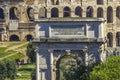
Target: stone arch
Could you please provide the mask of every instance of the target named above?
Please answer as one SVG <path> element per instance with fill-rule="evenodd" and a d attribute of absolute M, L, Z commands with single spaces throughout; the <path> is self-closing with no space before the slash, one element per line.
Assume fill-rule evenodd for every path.
<path fill-rule="evenodd" d="M 113 33 L 109 32 L 107 35 L 107 43 L 108 47 L 112 47 L 113 45 Z"/>
<path fill-rule="evenodd" d="M 92 6 L 88 6 L 86 9 L 86 17 L 93 17 L 94 15 L 94 11 Z"/>
<path fill-rule="evenodd" d="M 59 12 L 58 8 L 55 7 L 51 9 L 51 17 L 59 17 Z"/>
<path fill-rule="evenodd" d="M 34 9 L 32 7 L 28 7 L 27 9 L 27 13 L 29 20 L 30 21 L 34 21 Z"/>
<path fill-rule="evenodd" d="M 19 36 L 14 34 L 10 36 L 9 39 L 11 41 L 20 41 Z"/>
<path fill-rule="evenodd" d="M 116 10 L 116 16 L 119 20 L 120 18 L 120 6 L 118 6 Z"/>
<path fill-rule="evenodd" d="M 117 32 L 116 35 L 116 46 L 120 46 L 120 32 Z"/>
<path fill-rule="evenodd" d="M 97 10 L 97 17 L 99 18 L 103 17 L 103 8 L 99 7 Z"/>
<path fill-rule="evenodd" d="M 71 15 L 71 9 L 67 6 L 63 8 L 63 16 L 66 17 L 70 17 Z"/>
<path fill-rule="evenodd" d="M 103 4 L 103 0 L 97 0 L 97 4 Z"/>
<path fill-rule="evenodd" d="M 107 23 L 112 23 L 113 21 L 113 9 L 110 5 L 107 9 Z"/>
<path fill-rule="evenodd" d="M 39 18 L 46 18 L 47 16 L 47 9 L 44 7 L 43 7 L 39 9 Z"/>
<path fill-rule="evenodd" d="M 25 36 L 26 41 L 29 41 L 33 39 L 33 36 L 30 34 L 29 34 Z"/>
<path fill-rule="evenodd" d="M 82 17 L 82 8 L 78 6 L 78 7 L 75 8 L 75 15 L 80 16 L 78 17 Z"/>
<path fill-rule="evenodd" d="M 67 64 L 65 64 L 66 66 L 65 67 L 67 67 L 71 66 L 71 63 L 68 61 L 72 61 L 70 62 L 74 61 L 74 64 L 77 64 L 77 57 L 76 56 L 68 55 L 63 55 L 65 56 L 61 56 L 56 63 L 56 69 L 57 67 L 56 74 L 56 80 L 63 80 L 61 79 L 60 79 L 62 74 L 60 73 L 61 71 L 61 66 L 62 68 L 61 63 L 63 64 L 64 67 L 64 62 L 65 63 Z M 62 59 L 65 59 L 67 57 L 69 57 L 69 59 L 67 58 L 66 61 L 67 62 L 62 61 Z M 68 60 L 67 61 L 67 59 L 68 59 Z M 64 68 L 64 69 L 65 69 L 66 68 Z M 63 76 L 62 77 L 63 79 Z"/>
<path fill-rule="evenodd" d="M 0 9 L 0 19 L 5 19 L 4 12 L 4 11 L 1 7 Z"/>
<path fill-rule="evenodd" d="M 17 7 L 11 7 L 9 11 L 9 17 L 10 15 L 9 19 L 12 20 L 18 20 L 19 18 L 18 19 L 19 15 L 18 17 L 19 13 L 19 12 Z"/>

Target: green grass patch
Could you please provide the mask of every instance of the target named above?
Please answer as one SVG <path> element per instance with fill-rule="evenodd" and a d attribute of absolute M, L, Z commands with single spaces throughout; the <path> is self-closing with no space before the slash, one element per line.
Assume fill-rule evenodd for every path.
<path fill-rule="evenodd" d="M 19 53 L 17 54 L 16 54 L 12 56 L 8 57 L 4 59 L 3 58 L 3 62 L 5 60 L 11 60 L 9 61 L 17 59 L 21 59 L 25 57 L 24 54 Z"/>
<path fill-rule="evenodd" d="M 31 80 L 31 73 L 34 68 L 35 68 L 35 64 L 33 63 L 29 64 L 26 64 L 22 66 L 19 68 L 17 73 L 20 73 L 22 75 L 17 77 L 16 76 L 15 80 Z"/>
<path fill-rule="evenodd" d="M 11 51 L 13 50 L 6 52 L 5 51 L 6 48 L 2 47 L 1 49 L 0 47 L 0 58 L 5 57 L 3 56 L 9 55 L 15 53 L 15 51 Z"/>

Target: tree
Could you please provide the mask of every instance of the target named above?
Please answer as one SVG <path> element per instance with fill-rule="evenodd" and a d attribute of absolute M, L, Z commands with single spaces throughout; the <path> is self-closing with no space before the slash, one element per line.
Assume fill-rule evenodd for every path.
<path fill-rule="evenodd" d="M 12 80 L 14 79 L 17 73 L 17 71 L 16 66 L 14 61 L 7 61 L 6 63 L 7 73 L 7 77 L 11 79 Z"/>
<path fill-rule="evenodd" d="M 0 80 L 5 80 L 7 76 L 7 71 L 6 64 L 2 62 L 0 62 Z"/>
<path fill-rule="evenodd" d="M 93 70 L 90 75 L 90 80 L 120 80 L 120 56 L 112 56 L 110 57 L 106 60 L 107 61 L 101 64 L 99 64 L 99 65 L 94 67 Z"/>
<path fill-rule="evenodd" d="M 27 56 L 28 56 L 30 61 L 33 62 L 35 62 L 36 59 L 35 56 L 36 58 L 35 53 L 35 46 L 30 42 L 27 47 Z"/>

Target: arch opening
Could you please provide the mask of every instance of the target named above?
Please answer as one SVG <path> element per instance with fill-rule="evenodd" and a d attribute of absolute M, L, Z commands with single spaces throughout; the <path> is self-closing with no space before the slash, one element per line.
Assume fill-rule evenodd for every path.
<path fill-rule="evenodd" d="M 93 17 L 93 7 L 89 6 L 88 8 L 87 6 L 86 13 L 86 17 Z"/>
<path fill-rule="evenodd" d="M 52 8 L 51 11 L 51 17 L 59 17 L 58 14 L 59 16 L 59 12 L 57 8 Z"/>
<path fill-rule="evenodd" d="M 97 10 L 97 16 L 98 18 L 102 18 L 103 16 L 103 8 L 99 7 Z"/>
<path fill-rule="evenodd" d="M 32 7 L 28 7 L 27 9 L 27 13 L 29 20 L 30 21 L 34 21 L 34 11 Z"/>
<path fill-rule="evenodd" d="M 4 15 L 4 11 L 1 7 L 0 10 L 0 20 L 4 19 L 5 18 Z"/>
<path fill-rule="evenodd" d="M 16 7 L 11 7 L 13 8 L 10 8 L 9 14 L 10 16 L 10 20 L 18 20 L 19 18 L 18 19 L 19 15 L 19 12 L 17 8 Z"/>
<path fill-rule="evenodd" d="M 116 10 L 116 16 L 119 20 L 120 18 L 120 6 L 118 6 Z"/>
<path fill-rule="evenodd" d="M 112 23 L 113 21 L 113 10 L 111 6 L 110 5 L 107 9 L 107 23 Z"/>
<path fill-rule="evenodd" d="M 16 35 L 11 35 L 9 39 L 11 41 L 20 41 L 19 37 Z"/>
<path fill-rule="evenodd" d="M 120 46 L 120 32 L 117 32 L 116 35 L 116 46 Z"/>
<path fill-rule="evenodd" d="M 28 34 L 30 35 L 26 35 L 25 39 L 27 40 L 25 41 L 29 41 L 33 39 L 32 35 Z"/>
<path fill-rule="evenodd" d="M 71 11 L 69 7 L 64 7 L 63 12 L 64 12 L 63 15 L 65 17 L 70 17 L 71 15 Z"/>
<path fill-rule="evenodd" d="M 112 47 L 113 45 L 113 34 L 111 32 L 107 34 L 107 39 L 108 39 L 107 43 L 108 47 Z"/>
<path fill-rule="evenodd" d="M 78 17 L 82 17 L 82 8 L 80 7 L 76 7 L 75 10 L 75 15 L 80 16 Z"/>

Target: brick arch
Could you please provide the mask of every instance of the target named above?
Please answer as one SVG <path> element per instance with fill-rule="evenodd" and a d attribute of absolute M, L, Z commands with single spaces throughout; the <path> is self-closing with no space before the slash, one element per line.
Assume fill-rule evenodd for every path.
<path fill-rule="evenodd" d="M 47 11 L 46 7 L 41 7 L 39 10 L 39 18 L 46 18 L 47 16 Z"/>
<path fill-rule="evenodd" d="M 34 9 L 33 8 L 28 6 L 26 11 L 27 13 L 27 15 L 29 19 L 29 21 L 34 21 Z"/>
<path fill-rule="evenodd" d="M 51 10 L 51 17 L 59 17 L 59 9 L 55 7 L 54 6 Z"/>
<path fill-rule="evenodd" d="M 97 17 L 99 18 L 103 17 L 104 14 L 102 13 L 104 12 L 102 7 L 98 7 L 97 10 Z"/>
<path fill-rule="evenodd" d="M 32 34 L 28 34 L 26 35 L 25 36 L 25 41 L 28 41 L 33 40 L 33 35 Z"/>
<path fill-rule="evenodd" d="M 107 35 L 107 43 L 108 47 L 112 47 L 113 45 L 113 33 L 111 32 L 110 31 Z"/>
<path fill-rule="evenodd" d="M 82 17 L 82 11 L 83 11 L 81 7 L 79 6 L 78 5 L 75 9 L 75 15 L 80 16 L 78 17 Z"/>
<path fill-rule="evenodd" d="M 63 9 L 63 17 L 71 17 L 71 8 L 69 6 L 65 6 Z"/>
<path fill-rule="evenodd" d="M 14 6 L 13 6 L 9 8 L 9 19 L 12 20 L 18 20 L 19 18 L 19 12 L 18 7 Z"/>
<path fill-rule="evenodd" d="M 11 36 L 10 34 L 9 41 L 20 41 L 20 39 L 19 35 L 13 34 Z"/>
<path fill-rule="evenodd" d="M 88 6 L 86 9 L 86 17 L 94 17 L 94 8 L 92 6 Z"/>
<path fill-rule="evenodd" d="M 110 6 L 108 6 L 107 11 L 107 23 L 112 23 L 113 21 L 113 8 Z"/>

